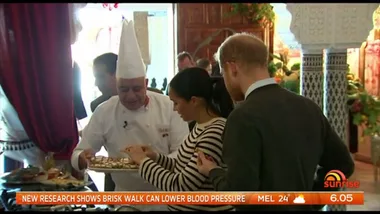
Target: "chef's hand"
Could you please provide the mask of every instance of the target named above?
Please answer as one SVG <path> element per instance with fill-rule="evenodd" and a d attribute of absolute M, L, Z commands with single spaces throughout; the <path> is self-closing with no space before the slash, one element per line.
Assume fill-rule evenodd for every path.
<path fill-rule="evenodd" d="M 144 152 L 146 156 L 155 161 L 157 159 L 158 155 L 151 147 L 152 146 L 146 145 L 131 145 L 133 146 L 129 146 L 125 149 L 127 149 L 134 146 L 140 146 Z"/>
<path fill-rule="evenodd" d="M 214 160 L 209 156 L 204 154 L 203 152 L 199 151 L 198 150 L 198 155 L 197 164 L 199 172 L 206 176 L 209 176 L 209 172 L 213 169 L 218 167 Z"/>
<path fill-rule="evenodd" d="M 141 145 L 136 145 L 134 146 L 130 146 L 125 149 L 124 152 L 128 154 L 133 161 L 137 164 L 140 165 L 141 161 L 147 157 L 147 156 L 144 151 Z"/>
<path fill-rule="evenodd" d="M 79 161 L 78 166 L 79 164 L 79 169 L 83 169 L 87 167 L 88 160 L 95 156 L 95 154 L 96 154 L 94 150 L 90 149 L 85 149 L 87 150 L 82 151 L 79 156 Z"/>

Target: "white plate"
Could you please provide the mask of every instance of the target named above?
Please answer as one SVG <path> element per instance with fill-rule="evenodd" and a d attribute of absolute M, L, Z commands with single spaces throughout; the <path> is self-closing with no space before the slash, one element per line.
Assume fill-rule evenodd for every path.
<path fill-rule="evenodd" d="M 124 169 L 126 168 L 119 169 L 105 168 L 101 168 L 89 167 L 88 170 L 99 172 L 108 173 L 125 172 L 136 172 L 138 171 L 137 167 L 136 169 Z"/>
<path fill-rule="evenodd" d="M 20 185 L 35 184 L 39 184 L 40 182 L 35 180 L 27 181 L 9 181 L 2 179 L 3 180 L 5 185 Z"/>

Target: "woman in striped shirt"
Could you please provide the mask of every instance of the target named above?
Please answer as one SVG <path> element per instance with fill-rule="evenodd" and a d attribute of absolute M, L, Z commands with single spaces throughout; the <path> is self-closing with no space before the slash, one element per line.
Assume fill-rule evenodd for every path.
<path fill-rule="evenodd" d="M 222 78 L 211 79 L 205 70 L 201 68 L 193 67 L 184 70 L 176 75 L 170 83 L 169 97 L 174 102 L 174 110 L 178 112 L 184 121 L 197 121 L 196 125 L 178 150 L 177 158 L 171 158 L 161 154 L 157 154 L 148 147 L 137 146 L 139 145 L 129 147 L 125 150 L 134 161 L 140 165 L 139 174 L 151 184 L 164 191 L 214 191 L 213 187 L 209 179 L 198 171 L 197 166 L 197 151 L 200 150 L 206 154 L 216 162 L 219 166 L 224 167 L 222 160 L 222 135 L 227 117 L 233 108 L 233 103 L 226 89 Z M 173 211 L 226 211 L 233 210 L 233 207 L 229 205 L 169 205 L 169 209 Z"/>

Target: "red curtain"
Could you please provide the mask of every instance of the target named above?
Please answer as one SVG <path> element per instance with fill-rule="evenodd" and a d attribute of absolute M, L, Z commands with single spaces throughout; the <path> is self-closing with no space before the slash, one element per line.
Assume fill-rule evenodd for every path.
<path fill-rule="evenodd" d="M 73 100 L 73 77 L 70 42 L 69 8 L 67 3 L 11 3 L 9 4 L 0 4 L 0 83 L 11 103 L 15 108 L 28 135 L 39 148 L 45 152 L 56 152 L 56 159 L 69 159 L 72 151 L 79 139 L 74 115 Z"/>

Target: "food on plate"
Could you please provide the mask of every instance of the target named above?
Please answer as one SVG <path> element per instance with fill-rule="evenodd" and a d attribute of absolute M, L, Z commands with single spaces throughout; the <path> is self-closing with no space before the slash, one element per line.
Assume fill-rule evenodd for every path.
<path fill-rule="evenodd" d="M 89 162 L 89 167 L 92 168 L 96 168 L 115 169 L 136 169 L 139 167 L 129 158 L 116 158 L 100 156 L 96 156 L 96 157 L 91 158 Z"/>
<path fill-rule="evenodd" d="M 56 178 L 52 178 L 54 179 L 50 179 L 48 182 L 55 185 L 62 186 L 70 186 L 68 185 L 77 186 L 85 186 L 85 182 L 80 180 L 72 179 Z"/>
<path fill-rule="evenodd" d="M 26 168 L 22 168 L 14 170 L 7 175 L 3 177 L 2 178 L 2 179 L 7 181 L 8 182 L 28 182 L 32 181 L 37 177 L 40 172 L 40 169 L 37 167 L 29 166 Z"/>
<path fill-rule="evenodd" d="M 59 169 L 55 168 L 52 168 L 47 171 L 48 179 L 52 179 L 60 176 L 61 172 Z"/>
<path fill-rule="evenodd" d="M 64 179 L 70 177 L 70 173 L 66 173 L 62 172 L 62 170 L 55 168 L 51 168 L 47 171 L 41 171 L 35 179 L 36 181 L 40 182 L 53 179 L 56 178 Z"/>

